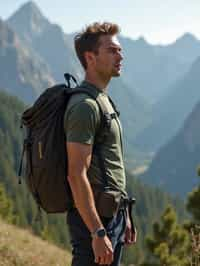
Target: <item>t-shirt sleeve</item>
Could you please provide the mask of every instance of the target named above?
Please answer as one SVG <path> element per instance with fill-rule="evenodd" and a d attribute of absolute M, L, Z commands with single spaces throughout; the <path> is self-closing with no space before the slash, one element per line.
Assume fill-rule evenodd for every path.
<path fill-rule="evenodd" d="M 85 101 L 77 103 L 65 113 L 65 119 L 64 124 L 66 137 L 66 141 L 69 142 L 76 142 L 86 144 L 93 144 L 95 135 L 98 125 L 98 116 L 97 111 L 94 106 L 90 103 Z"/>

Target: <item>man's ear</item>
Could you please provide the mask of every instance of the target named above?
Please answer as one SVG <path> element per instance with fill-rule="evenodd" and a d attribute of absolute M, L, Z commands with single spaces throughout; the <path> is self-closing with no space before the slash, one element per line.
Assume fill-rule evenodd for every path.
<path fill-rule="evenodd" d="M 96 60 L 94 53 L 89 51 L 86 51 L 84 54 L 86 62 L 87 62 L 87 65 L 93 65 Z"/>

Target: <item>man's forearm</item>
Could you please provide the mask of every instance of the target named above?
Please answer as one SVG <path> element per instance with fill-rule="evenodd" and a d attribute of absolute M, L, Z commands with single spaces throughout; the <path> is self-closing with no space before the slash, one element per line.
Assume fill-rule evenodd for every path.
<path fill-rule="evenodd" d="M 79 212 L 83 220 L 88 228 L 90 232 L 94 232 L 97 228 L 102 227 L 103 227 L 102 223 L 96 209 L 95 204 L 94 198 L 91 186 L 88 180 L 87 176 L 80 176 L 70 175 L 68 178 L 69 183 L 71 188 L 75 205 Z"/>

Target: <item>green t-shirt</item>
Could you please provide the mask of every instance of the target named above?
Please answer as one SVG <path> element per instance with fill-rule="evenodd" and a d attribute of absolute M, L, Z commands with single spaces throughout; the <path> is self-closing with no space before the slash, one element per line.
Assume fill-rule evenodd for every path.
<path fill-rule="evenodd" d="M 66 138 L 67 142 L 76 142 L 84 144 L 88 144 L 93 145 L 95 140 L 95 136 L 99 130 L 101 115 L 97 102 L 91 97 L 84 93 L 80 93 L 72 96 L 67 107 L 65 114 L 64 121 L 64 125 L 66 134 Z M 120 122 L 117 117 L 111 120 L 111 127 L 109 133 L 106 137 L 104 142 L 101 147 L 102 158 L 104 159 L 104 163 L 108 180 L 108 184 L 110 188 L 114 190 L 121 191 L 123 196 L 128 196 L 125 189 L 126 185 L 126 180 L 125 173 L 123 156 L 122 137 L 122 130 Z M 102 173 L 96 153 L 93 153 L 90 166 L 87 173 L 90 182 L 92 186 L 97 186 L 102 184 Z M 99 89 L 93 85 L 83 80 L 82 86 L 87 86 L 88 89 L 92 90 L 92 93 L 97 96 L 102 98 L 107 107 L 107 110 L 111 113 L 115 113 L 106 93 L 103 92 Z"/>

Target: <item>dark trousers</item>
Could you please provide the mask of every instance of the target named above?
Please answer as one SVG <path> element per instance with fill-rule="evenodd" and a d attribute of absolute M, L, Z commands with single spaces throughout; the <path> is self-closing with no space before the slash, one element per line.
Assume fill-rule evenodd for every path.
<path fill-rule="evenodd" d="M 77 209 L 73 209 L 68 212 L 67 216 L 67 220 L 69 231 L 71 237 L 72 251 L 72 266 L 99 266 L 93 261 L 95 260 L 91 244 L 92 240 L 90 234 L 90 233 L 78 212 Z M 115 218 L 110 219 L 101 217 L 101 219 L 106 229 L 108 237 L 110 238 L 114 251 L 114 260 L 111 266 L 119 266 L 123 248 L 124 242 L 124 235 L 126 224 L 126 211 L 122 209 L 118 211 L 118 213 Z"/>

